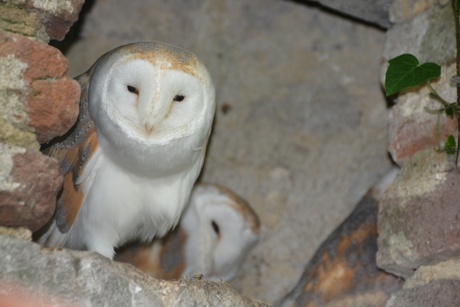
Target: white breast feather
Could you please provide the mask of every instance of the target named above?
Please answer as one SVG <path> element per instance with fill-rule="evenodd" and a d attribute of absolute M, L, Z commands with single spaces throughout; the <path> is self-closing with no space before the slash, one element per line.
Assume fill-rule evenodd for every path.
<path fill-rule="evenodd" d="M 193 168 L 169 177 L 150 179 L 133 175 L 122 170 L 101 153 L 98 157 L 97 167 L 88 178 L 94 179 L 83 183 L 83 191 L 86 195 L 83 206 L 65 242 L 67 247 L 80 249 L 83 242 L 87 249 L 95 250 L 108 257 L 113 257 L 114 252 L 113 247 L 138 238 L 143 241 L 151 241 L 155 235 L 162 236 L 172 227 L 176 225 L 183 209 L 188 201 L 189 190 L 202 166 L 198 162 Z"/>

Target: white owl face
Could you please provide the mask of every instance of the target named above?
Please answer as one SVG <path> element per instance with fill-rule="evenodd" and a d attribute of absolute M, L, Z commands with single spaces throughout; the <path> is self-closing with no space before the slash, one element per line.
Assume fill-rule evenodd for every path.
<path fill-rule="evenodd" d="M 214 89 L 211 79 L 204 65 L 192 53 L 164 43 L 138 43 L 118 48 L 101 57 L 92 68 L 92 76 L 88 93 L 88 101 L 90 114 L 96 124 L 100 145 L 118 162 L 139 172 L 146 171 L 145 166 L 150 159 L 157 173 L 163 175 L 159 164 L 168 165 L 170 170 L 179 170 L 198 156 L 198 152 L 204 150 L 210 131 L 215 110 Z M 142 169 L 137 169 L 137 165 L 143 165 Z"/>
<path fill-rule="evenodd" d="M 182 226 L 190 235 L 186 248 L 188 268 L 185 274 L 190 275 L 201 273 L 208 279 L 217 280 L 230 280 L 235 277 L 240 265 L 258 239 L 259 233 L 259 222 L 255 214 L 246 202 L 224 188 L 203 184 L 195 187 L 187 212 L 183 217 Z M 199 229 L 195 226 L 199 224 Z"/>
<path fill-rule="evenodd" d="M 170 70 L 166 67 L 152 65 L 149 61 L 138 59 L 130 59 L 113 68 L 107 81 L 107 91 L 103 101 L 109 106 L 108 115 L 112 122 L 116 123 L 129 137 L 147 145 L 169 142 L 171 134 L 177 137 L 192 134 L 196 130 L 205 109 L 204 99 L 206 94 L 201 82 L 196 77 L 179 70 Z"/>

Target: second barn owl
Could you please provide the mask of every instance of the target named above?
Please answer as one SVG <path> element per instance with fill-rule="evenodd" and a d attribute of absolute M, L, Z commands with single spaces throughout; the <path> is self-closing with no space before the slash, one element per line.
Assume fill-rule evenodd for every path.
<path fill-rule="evenodd" d="M 134 239 L 149 241 L 156 235 L 162 236 L 172 227 L 176 225 L 189 198 L 192 187 L 201 170 L 215 111 L 215 91 L 210 75 L 202 62 L 190 52 L 168 44 L 157 42 L 140 42 L 119 47 L 101 56 L 88 71 L 77 78 L 82 88 L 79 117 L 75 126 L 65 137 L 47 150 L 48 154 L 59 159 L 64 178 L 63 190 L 59 198 L 54 218 L 39 236 L 39 243 L 51 246 L 93 250 L 111 259 L 114 254 L 114 248 Z"/>
<path fill-rule="evenodd" d="M 259 238 L 260 224 L 258 217 L 247 202 L 228 189 L 217 185 L 201 183 L 195 186 L 192 192 L 189 204 L 185 211 L 177 228 L 162 239 L 155 239 L 151 244 L 132 244 L 122 249 L 114 259 L 132 264 L 141 270 L 157 278 L 166 279 L 178 279 L 183 276 L 189 276 L 202 274 L 204 278 L 217 281 L 222 280 L 228 281 L 234 278 L 240 266 Z"/>

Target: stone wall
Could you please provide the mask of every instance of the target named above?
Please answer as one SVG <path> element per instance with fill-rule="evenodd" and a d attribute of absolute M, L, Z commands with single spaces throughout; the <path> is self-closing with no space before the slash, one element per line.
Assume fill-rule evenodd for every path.
<path fill-rule="evenodd" d="M 67 76 L 68 62 L 59 50 L 48 45 L 49 39 L 63 39 L 70 26 L 77 20 L 83 1 L 10 1 L 0 2 L 0 64 L 2 71 L 0 80 L 0 224 L 7 226 L 23 226 L 35 231 L 45 224 L 53 214 L 56 196 L 62 182 L 58 169 L 58 163 L 54 160 L 39 153 L 40 143 L 45 143 L 69 130 L 77 118 L 80 88 L 77 82 Z"/>
<path fill-rule="evenodd" d="M 249 200 L 259 214 L 263 225 L 262 239 L 233 286 L 247 295 L 272 303 L 293 288 L 305 265 L 323 239 L 340 223 L 366 191 L 390 166 L 385 149 L 387 112 L 378 79 L 378 64 L 404 52 L 414 53 L 422 61 L 432 61 L 442 64 L 443 77 L 432 86 L 448 100 L 455 100 L 455 92 L 448 81 L 454 70 L 453 20 L 449 0 L 404 0 L 368 2 L 356 1 L 344 8 L 336 1 L 314 1 L 384 28 L 389 26 L 382 56 L 384 32 L 296 3 L 273 1 L 255 1 L 245 4 L 234 1 L 196 1 L 186 6 L 165 1 L 146 1 L 118 3 L 96 1 L 82 28 L 82 40 L 72 44 L 66 56 L 48 44 L 49 39 L 61 40 L 78 17 L 84 0 L 48 1 L 8 0 L 0 3 L 0 66 L 4 69 L 0 79 L 0 225 L 38 229 L 50 218 L 54 209 L 54 200 L 62 182 L 56 161 L 39 153 L 40 145 L 66 132 L 73 124 L 78 113 L 79 87 L 67 74 L 68 64 L 73 75 L 84 72 L 100 54 L 117 45 L 135 40 L 159 39 L 190 49 L 199 55 L 210 69 L 218 89 L 218 113 L 203 179 L 227 185 Z M 459 280 L 456 274 L 460 244 L 456 187 L 458 180 L 454 161 L 445 155 L 434 153 L 436 117 L 425 112 L 424 107 L 435 108 L 437 103 L 429 99 L 425 88 L 400 94 L 391 110 L 389 150 L 394 161 L 403 167 L 398 179 L 385 195 L 380 207 L 378 264 L 386 270 L 408 279 L 404 289 L 389 300 L 388 306 L 416 306 L 421 302 L 456 305 L 454 296 Z M 98 303 L 95 287 L 81 290 L 85 276 L 94 270 L 107 272 L 100 278 L 113 278 L 113 292 L 104 292 L 104 300 L 114 299 L 118 286 L 137 302 L 172 302 L 153 291 L 170 291 L 198 303 L 205 301 L 212 288 L 217 287 L 241 304 L 254 305 L 259 304 L 240 296 L 225 285 L 187 281 L 165 284 L 145 277 L 120 264 L 113 267 L 105 260 L 89 253 L 40 250 L 38 246 L 1 234 L 2 253 L 2 271 L 12 272 L 19 264 L 30 263 L 29 270 L 39 272 L 43 266 L 62 263 L 58 268 L 75 277 L 75 284 L 64 284 L 55 291 L 76 291 L 75 296 L 52 297 L 58 306 L 64 298 L 74 302 Z M 40 288 L 41 280 L 27 281 L 15 275 L 3 275 L 0 300 L 14 288 L 27 297 L 34 286 L 44 291 L 45 295 L 54 295 L 52 279 Z M 456 121 L 443 119 L 441 123 L 442 137 L 457 130 Z M 25 253 L 16 258 L 12 246 Z M 205 295 L 197 298 L 195 294 L 204 289 Z M 441 299 L 432 295 L 445 290 Z M 143 286 L 137 289 L 134 280 Z"/>
<path fill-rule="evenodd" d="M 407 279 L 404 289 L 396 294 L 388 301 L 387 306 L 458 306 L 458 295 L 457 291 L 460 280 L 454 272 L 458 270 L 458 256 L 460 252 L 460 209 L 458 202 L 460 198 L 459 175 L 455 165 L 455 157 L 436 152 L 437 143 L 436 130 L 436 116 L 425 111 L 425 108 L 434 109 L 439 108 L 439 103 L 429 98 L 427 86 L 404 92 L 395 99 L 390 116 L 390 139 L 389 150 L 393 158 L 402 168 L 396 180 L 386 193 L 380 205 L 379 220 L 379 250 L 377 254 L 377 263 L 381 268 Z M 414 1 L 395 0 L 390 10 L 390 18 L 394 23 L 387 33 L 383 59 L 382 75 L 386 69 L 388 60 L 402 53 L 412 53 L 422 62 L 434 62 L 442 65 L 441 78 L 432 83 L 434 89 L 449 102 L 456 101 L 456 88 L 449 80 L 455 75 L 455 36 L 454 19 L 450 1 L 436 1 L 422 0 Z M 450 120 L 443 116 L 440 123 L 442 142 L 450 134 L 457 135 L 457 119 Z"/>

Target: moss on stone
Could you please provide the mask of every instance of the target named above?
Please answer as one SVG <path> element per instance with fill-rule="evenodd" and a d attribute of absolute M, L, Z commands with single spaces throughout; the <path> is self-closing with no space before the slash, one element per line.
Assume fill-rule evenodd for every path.
<path fill-rule="evenodd" d="M 45 41 L 49 40 L 47 36 L 43 26 L 40 21 L 38 13 L 32 12 L 28 12 L 25 10 L 11 5 L 0 3 L 0 28 L 6 31 L 20 34 L 31 37 L 35 37 Z"/>
<path fill-rule="evenodd" d="M 31 149 L 38 149 L 39 145 L 36 140 L 33 128 L 28 125 L 29 118 L 28 117 L 25 102 L 20 97 L 26 96 L 27 85 L 23 78 L 23 72 L 27 69 L 28 65 L 20 61 L 11 55 L 4 57 L 0 57 L 0 67 L 4 67 L 4 72 L 0 76 L 0 142 L 12 145 L 22 146 Z"/>

